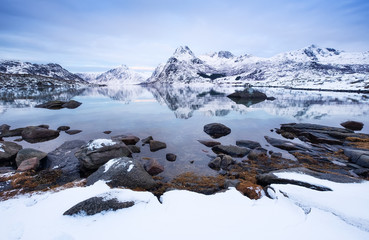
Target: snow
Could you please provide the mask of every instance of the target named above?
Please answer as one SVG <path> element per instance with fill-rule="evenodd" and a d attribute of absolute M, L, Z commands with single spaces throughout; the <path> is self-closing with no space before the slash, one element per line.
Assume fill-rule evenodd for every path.
<path fill-rule="evenodd" d="M 110 168 L 110 167 L 114 165 L 118 160 L 117 158 L 113 159 L 112 159 L 105 163 L 104 165 L 105 169 L 104 168 L 104 173 L 108 171 Z"/>
<path fill-rule="evenodd" d="M 278 173 L 282 177 L 302 180 L 330 187 L 334 191 L 326 192 L 315 191 L 298 186 L 272 184 L 276 192 L 268 191 L 276 196 L 273 200 L 263 196 L 260 200 L 251 200 L 244 196 L 232 187 L 227 191 L 208 196 L 187 191 L 174 190 L 167 192 L 158 200 L 154 195 L 148 192 L 137 192 L 126 189 L 110 189 L 104 182 L 100 181 L 91 186 L 70 188 L 56 192 L 51 192 L 20 196 L 16 198 L 0 202 L 0 230 L 3 239 L 114 239 L 121 236 L 127 239 L 242 239 L 250 238 L 267 239 L 355 239 L 369 239 L 368 219 L 369 183 L 351 184 L 334 183 L 295 173 Z M 76 204 L 93 196 L 102 196 L 108 199 L 116 198 L 122 201 L 134 201 L 135 205 L 130 208 L 105 212 L 91 216 L 63 216 L 64 212 Z"/>
<path fill-rule="evenodd" d="M 4 148 L 3 150 L 3 145 L 4 144 L 0 143 L 0 152 L 5 152 Z"/>
<path fill-rule="evenodd" d="M 129 172 L 133 169 L 134 165 L 135 164 L 130 164 L 127 170 L 127 172 Z"/>
<path fill-rule="evenodd" d="M 95 150 L 101 148 L 105 146 L 110 146 L 116 144 L 115 142 L 110 139 L 96 139 L 94 140 L 90 142 L 89 142 L 87 146 L 88 150 Z"/>
<path fill-rule="evenodd" d="M 109 169 L 115 165 L 117 165 L 114 167 L 116 167 L 120 166 L 125 167 L 129 164 L 128 169 L 127 167 L 127 172 L 129 172 L 133 169 L 134 165 L 132 161 L 130 160 L 127 162 L 122 162 L 119 164 L 117 164 L 119 160 L 119 158 L 115 158 L 108 161 L 108 162 L 104 164 L 105 170 L 104 168 L 104 173 L 108 171 Z"/>

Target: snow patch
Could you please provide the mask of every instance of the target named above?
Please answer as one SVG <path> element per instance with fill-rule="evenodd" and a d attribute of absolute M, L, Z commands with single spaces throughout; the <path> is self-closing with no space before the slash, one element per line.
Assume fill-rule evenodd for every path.
<path fill-rule="evenodd" d="M 129 168 L 128 166 L 127 172 L 129 172 L 133 169 L 134 165 L 135 164 L 130 164 Z M 131 161 L 130 160 L 130 162 L 131 162 Z"/>
<path fill-rule="evenodd" d="M 5 152 L 4 148 L 3 150 L 3 145 L 4 144 L 0 143 L 0 152 Z"/>
<path fill-rule="evenodd" d="M 112 165 L 113 166 L 118 160 L 118 158 L 114 158 L 116 159 L 112 159 L 108 161 L 108 162 L 104 164 L 105 170 L 104 168 L 104 173 L 108 171 Z"/>
<path fill-rule="evenodd" d="M 95 150 L 101 148 L 105 146 L 111 146 L 116 144 L 115 142 L 110 139 L 96 139 L 94 140 L 87 145 L 88 150 Z"/>

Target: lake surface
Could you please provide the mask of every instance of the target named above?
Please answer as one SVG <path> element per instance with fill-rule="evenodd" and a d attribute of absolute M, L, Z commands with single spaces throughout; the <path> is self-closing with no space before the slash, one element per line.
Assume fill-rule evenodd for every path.
<path fill-rule="evenodd" d="M 167 169 L 160 175 L 167 179 L 185 172 L 192 172 L 208 175 L 217 173 L 206 166 L 215 154 L 208 148 L 201 144 L 197 140 L 212 139 L 202 130 L 205 124 L 216 122 L 224 124 L 232 129 L 232 133 L 217 140 L 224 144 L 235 144 L 236 140 L 251 140 L 258 141 L 265 149 L 281 152 L 287 157 L 292 157 L 286 152 L 269 146 L 263 136 L 283 138 L 271 130 L 279 127 L 281 123 L 300 122 L 313 123 L 339 127 L 341 122 L 348 120 L 360 121 L 364 123 L 363 133 L 369 133 L 369 96 L 364 94 L 291 90 L 275 88 L 257 88 L 268 95 L 277 98 L 273 101 L 268 100 L 257 103 L 246 102 L 238 104 L 225 96 L 242 88 L 218 86 L 197 87 L 164 85 L 159 87 L 128 86 L 120 88 L 89 88 L 77 90 L 49 91 L 26 91 L 0 92 L 0 124 L 7 124 L 14 128 L 44 124 L 48 124 L 52 130 L 66 124 L 73 129 L 83 130 L 79 134 L 71 135 L 61 132 L 60 136 L 53 140 L 41 143 L 33 144 L 22 141 L 21 145 L 50 152 L 67 140 L 83 139 L 87 141 L 98 138 L 109 138 L 116 135 L 131 134 L 144 138 L 151 135 L 156 140 L 166 142 L 167 148 L 154 153 L 150 152 L 148 145 L 141 146 L 141 153 L 134 156 L 140 158 L 147 157 L 156 158 Z M 43 103 L 50 100 L 68 100 L 73 99 L 83 104 L 76 109 L 68 109 L 54 110 L 34 108 L 36 104 Z M 178 156 L 176 162 L 169 162 L 165 160 L 165 154 L 171 152 Z M 108 135 L 102 133 L 108 130 L 113 132 Z M 15 136 L 4 140 L 15 140 Z"/>

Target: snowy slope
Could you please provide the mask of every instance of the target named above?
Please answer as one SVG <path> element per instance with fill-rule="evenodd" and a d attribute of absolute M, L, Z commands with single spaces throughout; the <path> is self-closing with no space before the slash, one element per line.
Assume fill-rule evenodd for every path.
<path fill-rule="evenodd" d="M 121 66 L 112 69 L 106 72 L 102 73 L 79 73 L 78 75 L 87 81 L 97 84 L 103 84 L 111 86 L 118 86 L 128 84 L 139 84 L 144 81 L 149 77 L 148 75 L 143 73 L 134 71 L 130 69 L 125 65 L 121 65 Z"/>
<path fill-rule="evenodd" d="M 369 89 L 369 52 L 357 53 L 352 53 L 336 50 L 332 48 L 320 48 L 315 45 L 294 51 L 280 54 L 270 58 L 262 58 L 249 55 L 236 56 L 231 53 L 226 51 L 222 51 L 197 57 L 188 47 L 179 47 L 169 59 L 166 64 L 160 65 L 154 72 L 152 76 L 148 79 L 147 83 L 164 83 L 187 84 L 202 83 L 220 84 L 224 83 L 241 84 L 249 83 L 255 86 L 274 86 L 293 87 L 298 88 L 360 90 Z"/>

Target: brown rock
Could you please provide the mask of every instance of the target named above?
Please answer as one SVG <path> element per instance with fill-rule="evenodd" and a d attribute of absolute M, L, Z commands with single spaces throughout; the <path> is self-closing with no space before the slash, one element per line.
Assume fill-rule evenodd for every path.
<path fill-rule="evenodd" d="M 19 167 L 23 161 L 33 158 L 35 158 L 39 161 L 43 159 L 47 156 L 47 153 L 34 149 L 30 148 L 26 148 L 21 150 L 17 153 L 16 160 L 15 158 L 17 166 Z"/>
<path fill-rule="evenodd" d="M 81 130 L 67 130 L 64 132 L 70 135 L 74 135 L 79 133 L 83 131 Z"/>
<path fill-rule="evenodd" d="M 364 125 L 362 122 L 352 121 L 347 121 L 340 124 L 340 125 L 347 129 L 354 130 L 354 131 L 358 131 L 362 130 L 362 129 Z"/>
<path fill-rule="evenodd" d="M 22 161 L 20 165 L 17 169 L 17 171 L 21 171 L 36 170 L 39 166 L 40 161 L 39 160 L 37 157 L 32 157 L 34 158 L 25 159 L 27 160 Z"/>
<path fill-rule="evenodd" d="M 52 130 L 35 126 L 27 126 L 22 132 L 22 138 L 26 141 L 31 143 L 42 142 L 50 140 L 58 137 L 59 135 L 59 131 Z"/>
<path fill-rule="evenodd" d="M 171 153 L 167 153 L 166 155 L 166 159 L 169 161 L 174 162 L 176 160 L 177 156 L 175 154 Z"/>
<path fill-rule="evenodd" d="M 261 186 L 250 182 L 241 181 L 237 186 L 236 189 L 242 193 L 244 195 L 251 199 L 255 199 L 256 200 L 261 198 L 262 188 Z"/>
<path fill-rule="evenodd" d="M 198 140 L 198 142 L 199 142 L 207 147 L 213 147 L 217 145 L 220 145 L 221 143 L 217 141 L 209 140 Z"/>
<path fill-rule="evenodd" d="M 156 160 L 155 159 L 151 159 L 145 163 L 144 166 L 145 170 L 152 176 L 157 175 L 164 171 L 164 167 Z"/>
<path fill-rule="evenodd" d="M 166 148 L 166 143 L 158 141 L 152 140 L 150 140 L 150 151 L 154 152 L 159 150 L 162 149 Z"/>

